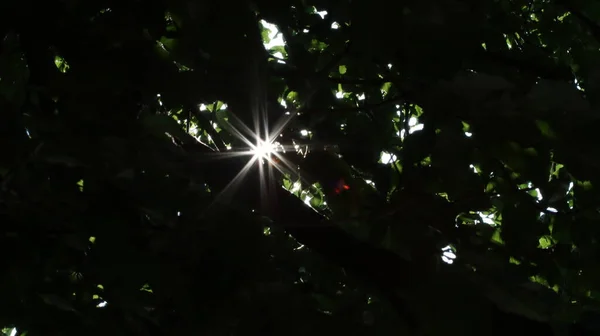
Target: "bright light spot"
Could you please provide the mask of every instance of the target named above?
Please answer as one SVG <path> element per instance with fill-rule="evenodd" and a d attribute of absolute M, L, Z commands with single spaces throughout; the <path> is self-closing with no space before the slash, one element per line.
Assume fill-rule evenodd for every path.
<path fill-rule="evenodd" d="M 335 97 L 339 99 L 343 98 L 344 94 L 343 91 L 337 91 L 335 96 L 337 96 Z"/>
<path fill-rule="evenodd" d="M 227 104 L 223 103 L 220 108 L 220 110 L 224 110 L 227 109 Z"/>
<path fill-rule="evenodd" d="M 319 14 L 317 15 L 321 16 L 321 17 L 323 20 L 328 13 L 326 12 L 328 11 L 317 11 L 316 14 Z"/>
<path fill-rule="evenodd" d="M 386 152 L 381 152 L 380 161 L 383 164 L 389 164 L 395 162 L 397 159 L 398 158 L 394 155 Z"/>
<path fill-rule="evenodd" d="M 309 33 L 309 30 L 307 29 L 303 29 L 303 33 Z"/>
<path fill-rule="evenodd" d="M 11 336 L 15 336 L 17 333 L 17 329 L 15 328 L 13 328 L 10 333 L 9 335 Z"/>
<path fill-rule="evenodd" d="M 554 208 L 550 207 L 549 206 L 546 210 L 549 212 L 554 213 L 558 213 L 558 210 Z"/>
<path fill-rule="evenodd" d="M 301 183 L 299 182 L 295 182 L 292 187 L 290 191 L 293 192 L 297 192 L 301 190 Z"/>
<path fill-rule="evenodd" d="M 408 125 L 411 127 L 413 127 L 417 125 L 418 123 L 418 119 L 414 117 L 411 117 L 409 120 Z"/>
<path fill-rule="evenodd" d="M 304 202 L 305 204 L 310 206 L 310 202 L 312 198 L 312 197 L 307 195 L 304 199 Z"/>
<path fill-rule="evenodd" d="M 199 110 L 202 111 L 206 111 L 207 109 L 206 105 L 204 104 L 200 104 L 199 106 Z"/>
<path fill-rule="evenodd" d="M 106 306 L 107 304 L 107 302 L 105 301 L 101 302 L 97 305 L 98 308 L 102 308 Z"/>
<path fill-rule="evenodd" d="M 409 130 L 409 134 L 411 134 L 417 131 L 419 131 L 423 129 L 424 128 L 424 124 L 420 124 L 418 123 L 418 119 L 414 117 L 412 117 L 409 119 L 408 126 L 410 127 Z"/>
<path fill-rule="evenodd" d="M 197 126 L 192 124 L 190 128 L 189 133 L 194 136 L 198 136 L 199 130 Z"/>
<path fill-rule="evenodd" d="M 424 128 L 424 124 L 419 124 L 415 125 L 416 126 L 410 128 L 409 130 L 409 134 L 411 134 L 417 131 L 419 131 L 423 129 Z"/>
<path fill-rule="evenodd" d="M 483 223 L 490 225 L 495 225 L 494 219 L 495 217 L 493 213 L 488 215 L 484 215 L 483 213 L 479 212 L 478 213 Z"/>
<path fill-rule="evenodd" d="M 535 190 L 537 193 L 537 200 L 539 201 L 543 200 L 543 196 L 539 188 L 536 188 Z"/>
<path fill-rule="evenodd" d="M 274 152 L 275 151 L 275 147 L 272 142 L 262 140 L 258 140 L 257 143 L 251 150 L 254 156 L 254 157 L 259 158 L 265 160 L 269 160 L 271 156 Z"/>
<path fill-rule="evenodd" d="M 365 179 L 365 182 L 369 185 L 375 188 L 375 183 L 371 180 Z"/>
<path fill-rule="evenodd" d="M 300 133 L 302 136 L 308 136 L 309 133 L 308 130 L 301 130 Z"/>
<path fill-rule="evenodd" d="M 362 94 L 358 96 L 358 100 L 364 100 L 365 99 L 365 95 L 363 92 Z"/>
<path fill-rule="evenodd" d="M 333 22 L 331 26 L 331 29 L 339 29 L 340 25 L 336 22 Z"/>
<path fill-rule="evenodd" d="M 390 69 L 392 68 L 392 64 L 391 63 L 387 65 L 389 70 Z"/>
<path fill-rule="evenodd" d="M 470 132 L 465 132 L 465 134 L 464 132 L 465 136 L 470 138 L 472 135 L 472 133 Z"/>
<path fill-rule="evenodd" d="M 442 256 L 441 257 L 442 260 L 448 264 L 453 264 L 454 260 L 454 258 L 449 257 L 446 255 L 450 253 L 446 252 L 444 252 Z"/>
<path fill-rule="evenodd" d="M 452 264 L 456 258 L 457 257 L 453 250 L 451 246 L 446 246 L 446 247 L 442 249 L 442 255 L 441 257 L 443 261 L 449 264 Z"/>
<path fill-rule="evenodd" d="M 469 166 L 475 173 L 479 173 L 477 169 L 474 165 L 470 164 L 472 165 L 469 165 Z"/>

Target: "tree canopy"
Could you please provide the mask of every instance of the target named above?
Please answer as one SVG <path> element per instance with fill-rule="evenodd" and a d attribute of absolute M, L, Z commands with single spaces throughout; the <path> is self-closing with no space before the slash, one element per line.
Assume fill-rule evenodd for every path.
<path fill-rule="evenodd" d="M 565 335 L 593 335 L 600 332 L 600 143 L 596 135 L 600 122 L 600 6 L 592 0 L 433 0 L 411 1 L 355 0 L 226 1 L 206 0 L 37 0 L 3 2 L 0 6 L 0 247 L 2 254 L 0 326 L 6 335 L 331 335 L 502 335 L 512 332 Z"/>

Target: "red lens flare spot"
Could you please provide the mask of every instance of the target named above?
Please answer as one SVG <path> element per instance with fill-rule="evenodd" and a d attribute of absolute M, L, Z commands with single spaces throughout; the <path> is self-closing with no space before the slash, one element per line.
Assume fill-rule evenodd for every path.
<path fill-rule="evenodd" d="M 342 190 L 349 190 L 350 188 L 350 186 L 345 183 L 344 179 L 339 179 L 341 180 L 338 180 L 334 189 L 334 191 L 336 194 L 340 194 Z"/>

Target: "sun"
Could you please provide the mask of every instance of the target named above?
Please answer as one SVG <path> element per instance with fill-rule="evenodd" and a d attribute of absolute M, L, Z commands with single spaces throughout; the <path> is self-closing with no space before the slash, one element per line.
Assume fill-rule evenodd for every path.
<path fill-rule="evenodd" d="M 239 148 L 223 153 L 223 157 L 231 157 L 248 156 L 250 158 L 237 174 L 219 193 L 215 198 L 219 198 L 227 194 L 231 196 L 235 189 L 240 186 L 241 181 L 258 163 L 258 176 L 260 180 L 260 186 L 261 196 L 269 191 L 272 183 L 276 183 L 276 178 L 275 171 L 279 171 L 280 173 L 287 174 L 296 170 L 292 163 L 287 161 L 283 155 L 289 151 L 296 151 L 296 145 L 286 145 L 279 142 L 279 137 L 282 137 L 282 132 L 286 126 L 293 118 L 295 114 L 287 114 L 283 116 L 277 122 L 274 128 L 268 127 L 267 120 L 259 120 L 259 116 L 255 116 L 254 129 L 252 129 L 233 114 L 230 114 L 230 120 L 226 120 L 226 126 L 231 135 L 242 141 L 246 145 Z"/>
<path fill-rule="evenodd" d="M 251 152 L 255 159 L 265 160 L 269 161 L 271 157 L 276 151 L 275 145 L 270 141 L 258 139 L 256 145 L 251 146 Z"/>

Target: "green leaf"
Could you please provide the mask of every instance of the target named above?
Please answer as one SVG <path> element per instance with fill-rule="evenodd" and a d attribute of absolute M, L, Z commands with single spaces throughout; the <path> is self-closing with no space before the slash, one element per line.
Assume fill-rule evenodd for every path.
<path fill-rule="evenodd" d="M 550 124 L 545 121 L 541 120 L 535 120 L 536 124 L 541 133 L 545 136 L 552 139 L 556 138 L 556 134 L 555 133 L 552 129 L 550 125 Z"/>
<path fill-rule="evenodd" d="M 270 54 L 281 53 L 285 59 L 287 56 L 287 52 L 285 48 L 285 46 L 280 46 L 279 44 L 278 46 L 274 46 L 269 49 Z"/>
<path fill-rule="evenodd" d="M 321 197 L 317 196 L 313 196 L 310 200 L 310 204 L 312 208 L 318 209 L 322 207 L 324 199 Z"/>
<path fill-rule="evenodd" d="M 391 82 L 387 82 L 383 84 L 380 90 L 386 95 L 388 94 L 392 85 L 392 83 Z"/>
<path fill-rule="evenodd" d="M 504 242 L 501 236 L 501 229 L 499 228 L 495 230 L 491 238 L 491 241 L 498 244 L 503 245 L 504 245 Z"/>
<path fill-rule="evenodd" d="M 340 65 L 339 68 L 339 72 L 341 75 L 345 74 L 347 70 L 345 65 Z"/>
<path fill-rule="evenodd" d="M 270 43 L 271 40 L 269 36 L 271 33 L 270 29 L 265 27 L 262 27 L 261 32 L 261 37 L 263 41 L 264 44 L 266 44 Z"/>

